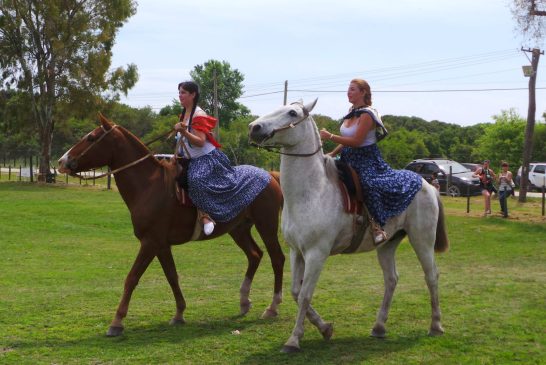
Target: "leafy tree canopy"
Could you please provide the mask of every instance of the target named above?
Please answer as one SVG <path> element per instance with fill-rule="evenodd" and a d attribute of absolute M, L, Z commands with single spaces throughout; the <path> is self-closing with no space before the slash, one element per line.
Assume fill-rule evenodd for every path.
<path fill-rule="evenodd" d="M 220 125 L 225 127 L 229 126 L 231 122 L 240 117 L 248 116 L 250 111 L 247 107 L 235 101 L 243 94 L 243 83 L 244 78 L 243 74 L 236 69 L 232 69 L 229 63 L 225 61 L 210 60 L 201 65 L 197 65 L 190 74 L 194 81 L 199 84 L 201 95 L 199 103 L 202 108 L 207 111 L 210 115 L 214 115 L 214 83 L 216 74 L 216 80 L 218 100 L 218 114 Z"/>
<path fill-rule="evenodd" d="M 59 105 L 78 105 L 79 109 L 87 110 L 101 102 L 103 97 L 116 99 L 119 92 L 125 93 L 136 83 L 137 77 L 136 65 L 129 65 L 126 70 L 120 68 L 110 71 L 112 50 L 117 30 L 136 10 L 136 2 L 129 0 L 90 0 L 86 1 L 72 0 L 44 0 L 40 1 L 0 1 L 0 88 L 16 89 L 25 92 L 29 99 L 29 106 L 38 130 L 41 150 L 40 171 L 48 172 L 55 121 L 63 118 Z"/>

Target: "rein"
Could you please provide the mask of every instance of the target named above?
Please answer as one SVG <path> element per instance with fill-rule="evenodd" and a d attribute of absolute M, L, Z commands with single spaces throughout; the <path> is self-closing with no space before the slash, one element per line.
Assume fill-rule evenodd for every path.
<path fill-rule="evenodd" d="M 79 178 L 83 180 L 87 180 L 96 179 L 111 175 L 124 170 L 137 164 L 143 161 L 148 158 L 153 156 L 153 152 L 149 152 L 149 153 L 139 159 L 129 163 L 123 166 L 112 171 L 107 172 L 96 176 L 90 177 L 86 177 L 76 173 L 71 175 Z M 101 136 L 77 156 L 72 160 L 77 161 L 89 151 L 93 147 L 99 143 L 103 138 L 116 128 L 119 126 L 114 124 L 111 129 L 107 130 L 101 124 L 101 129 L 105 132 Z M 153 141 L 148 143 L 155 142 Z"/>
<path fill-rule="evenodd" d="M 299 102 L 294 102 L 289 105 L 297 104 L 301 106 L 304 115 L 299 119 L 295 122 L 292 122 L 285 126 L 278 128 L 274 129 L 270 134 L 264 141 L 273 137 L 276 132 L 283 131 L 288 129 L 295 128 L 299 124 L 304 121 L 309 117 L 309 111 Z M 276 153 L 282 155 L 297 157 L 309 157 L 314 155 L 320 151 L 323 145 L 320 142 L 318 148 L 314 152 L 301 154 L 295 153 L 290 153 L 282 152 L 274 147 L 262 146 L 255 143 L 250 143 L 251 146 L 264 149 L 270 152 Z"/>

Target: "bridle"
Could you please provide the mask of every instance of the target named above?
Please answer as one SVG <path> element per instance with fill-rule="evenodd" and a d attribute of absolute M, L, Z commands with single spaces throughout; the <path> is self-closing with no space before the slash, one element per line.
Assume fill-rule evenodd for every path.
<path fill-rule="evenodd" d="M 303 116 L 295 122 L 292 122 L 287 125 L 274 129 L 262 142 L 262 143 L 271 138 L 278 132 L 294 128 L 299 124 L 309 118 L 310 113 L 301 102 L 294 102 L 289 105 L 297 104 L 297 105 L 301 106 L 303 112 Z M 274 147 L 264 146 L 254 143 L 250 143 L 252 146 L 265 149 L 271 152 L 277 153 L 282 155 L 298 157 L 309 157 L 314 155 L 320 151 L 323 145 L 320 142 L 318 148 L 314 152 L 302 154 L 294 153 L 290 153 L 282 152 Z"/>
<path fill-rule="evenodd" d="M 88 180 L 101 178 L 106 176 L 111 175 L 124 170 L 137 164 L 143 161 L 149 157 L 153 156 L 153 152 L 149 152 L 149 153 L 142 157 L 121 167 L 111 171 L 101 174 L 97 176 L 90 177 L 86 177 L 76 173 L 71 175 L 77 177 L 83 180 Z M 100 137 L 94 141 L 83 151 L 75 157 L 71 159 L 69 165 L 75 162 L 77 164 L 78 160 L 86 154 L 89 150 L 95 146 L 107 136 L 111 132 L 119 126 L 115 124 L 107 131 L 102 124 L 101 127 L 104 133 Z"/>

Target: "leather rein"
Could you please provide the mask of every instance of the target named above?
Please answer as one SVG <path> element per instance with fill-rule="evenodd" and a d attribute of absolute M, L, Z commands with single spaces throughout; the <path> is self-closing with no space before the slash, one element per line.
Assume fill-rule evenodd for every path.
<path fill-rule="evenodd" d="M 299 119 L 295 122 L 292 122 L 282 127 L 274 129 L 270 134 L 264 141 L 273 137 L 276 132 L 283 131 L 289 129 L 295 128 L 299 124 L 309 118 L 309 111 L 300 102 L 294 102 L 289 105 L 297 104 L 301 106 L 304 115 Z M 250 143 L 250 145 L 255 147 L 262 148 L 268 151 L 283 155 L 297 157 L 310 157 L 314 155 L 320 151 L 323 145 L 320 142 L 318 148 L 314 152 L 302 154 L 281 152 L 280 150 L 274 149 L 277 147 L 262 146 L 255 143 Z"/>
<path fill-rule="evenodd" d="M 76 173 L 71 175 L 84 180 L 98 179 L 107 176 L 112 175 L 116 173 L 138 164 L 148 158 L 153 156 L 153 152 L 149 152 L 149 153 L 142 157 L 121 167 L 111 171 L 101 174 L 97 176 L 89 177 L 82 176 L 81 174 Z M 106 130 L 102 124 L 101 129 L 105 132 L 96 140 L 77 156 L 72 160 L 76 162 L 83 156 L 93 147 L 99 143 L 105 136 L 119 126 L 114 124 L 109 130 Z"/>

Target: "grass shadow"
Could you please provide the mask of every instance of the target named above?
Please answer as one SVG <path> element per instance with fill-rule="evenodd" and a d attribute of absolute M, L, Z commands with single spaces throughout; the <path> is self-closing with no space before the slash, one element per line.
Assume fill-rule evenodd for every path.
<path fill-rule="evenodd" d="M 317 339 L 307 340 L 303 339 L 300 343 L 302 351 L 298 353 L 288 354 L 280 352 L 282 345 L 281 343 L 260 352 L 254 353 L 244 358 L 240 363 L 245 365 L 258 364 L 353 364 L 368 361 L 372 363 L 378 362 L 388 354 L 401 352 L 418 345 L 429 337 L 424 333 L 420 332 L 416 332 L 403 337 L 397 336 L 380 339 L 369 336 L 353 336 L 338 338 L 334 338 L 328 341 Z"/>

